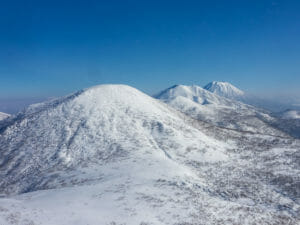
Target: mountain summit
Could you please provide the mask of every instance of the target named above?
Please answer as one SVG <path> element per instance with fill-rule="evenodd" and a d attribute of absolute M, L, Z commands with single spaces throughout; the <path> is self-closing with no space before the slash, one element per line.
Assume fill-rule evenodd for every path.
<path fill-rule="evenodd" d="M 213 81 L 204 86 L 204 90 L 205 89 L 220 96 L 221 96 L 232 99 L 237 99 L 241 98 L 244 94 L 244 92 L 231 84 L 227 82 L 225 82 Z"/>
<path fill-rule="evenodd" d="M 113 162 L 117 162 L 120 167 L 122 162 L 127 162 L 125 166 L 119 171 L 128 171 L 128 163 L 136 166 L 138 171 L 147 171 L 146 167 L 137 162 L 153 161 L 151 165 L 158 165 L 153 170 L 152 166 L 148 171 L 154 171 L 158 168 L 164 168 L 164 165 L 176 165 L 180 154 L 185 156 L 184 161 L 188 156 L 186 149 L 194 149 L 192 159 L 196 153 L 199 158 L 212 157 L 213 153 L 219 159 L 226 144 L 218 145 L 219 141 L 208 137 L 199 130 L 187 124 L 180 114 L 159 101 L 150 97 L 134 88 L 124 85 L 99 85 L 49 102 L 32 105 L 23 112 L 4 121 L 0 125 L 0 194 L 7 194 L 29 192 L 44 189 L 80 184 L 82 179 L 76 176 L 81 167 L 88 168 L 97 165 L 105 173 L 101 166 L 105 165 L 106 170 Z M 84 176 L 84 179 L 99 180 L 93 177 Z M 138 172 L 130 170 L 127 174 L 135 174 Z M 200 149 L 204 149 L 208 154 L 201 153 Z M 132 159 L 138 163 L 128 162 Z M 191 140 L 191 136 L 198 137 Z M 109 173 L 104 175 L 109 178 Z"/>

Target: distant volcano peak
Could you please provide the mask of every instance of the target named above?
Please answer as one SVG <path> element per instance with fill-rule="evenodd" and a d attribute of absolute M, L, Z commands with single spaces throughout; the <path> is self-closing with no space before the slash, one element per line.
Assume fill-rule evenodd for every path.
<path fill-rule="evenodd" d="M 220 96 L 226 97 L 228 98 L 235 99 L 244 95 L 244 92 L 231 84 L 227 82 L 213 81 L 204 86 L 204 90 L 205 89 Z"/>

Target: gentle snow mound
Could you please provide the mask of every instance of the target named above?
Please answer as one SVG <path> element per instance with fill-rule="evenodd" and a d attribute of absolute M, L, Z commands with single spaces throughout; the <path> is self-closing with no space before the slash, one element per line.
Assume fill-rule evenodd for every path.
<path fill-rule="evenodd" d="M 67 181 L 67 177 L 58 182 L 60 176 L 64 176 L 65 171 L 71 171 L 83 166 L 88 167 L 95 164 L 103 164 L 132 158 L 137 159 L 146 157 L 155 161 L 157 157 L 168 164 L 182 157 L 196 157 L 203 161 L 218 161 L 226 159 L 224 151 L 226 144 L 209 137 L 204 134 L 184 121 L 183 115 L 157 100 L 131 87 L 124 85 L 99 85 L 53 101 L 33 105 L 23 112 L 8 120 L 0 126 L 0 141 L 1 145 L 0 158 L 0 189 L 3 194 L 26 192 L 60 186 Z"/>

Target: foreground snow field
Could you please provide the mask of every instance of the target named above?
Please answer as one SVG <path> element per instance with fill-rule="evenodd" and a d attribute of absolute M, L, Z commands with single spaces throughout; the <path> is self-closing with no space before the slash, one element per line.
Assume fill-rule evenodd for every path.
<path fill-rule="evenodd" d="M 71 224 L 96 224 L 275 224 L 299 224 L 300 216 L 300 141 L 264 123 L 263 131 L 259 124 L 251 126 L 251 130 L 239 129 L 247 127 L 244 122 L 240 127 L 219 126 L 220 118 L 211 117 L 212 121 L 201 120 L 195 116 L 177 108 L 168 101 L 162 102 L 150 97 L 131 87 L 123 85 L 99 85 L 56 100 L 31 106 L 23 112 L 0 122 L 0 211 L 0 224 Z M 209 91 L 203 102 L 213 99 L 232 104 L 229 110 L 238 109 L 240 114 L 250 109 L 256 112 L 252 107 L 215 95 Z M 212 113 L 225 107 L 215 107 L 206 109 Z M 197 107 L 201 107 L 205 110 L 205 106 L 195 103 Z"/>

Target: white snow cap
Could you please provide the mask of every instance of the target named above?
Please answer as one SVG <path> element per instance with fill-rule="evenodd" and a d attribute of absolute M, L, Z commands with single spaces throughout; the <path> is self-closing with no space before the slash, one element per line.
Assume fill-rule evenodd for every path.
<path fill-rule="evenodd" d="M 244 95 L 244 92 L 231 84 L 227 82 L 224 82 L 214 81 L 209 83 L 203 88 L 211 92 L 221 96 L 233 99 L 240 97 Z"/>

